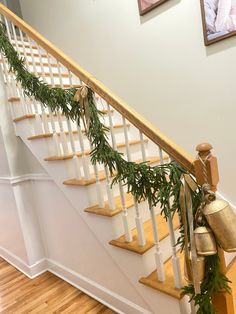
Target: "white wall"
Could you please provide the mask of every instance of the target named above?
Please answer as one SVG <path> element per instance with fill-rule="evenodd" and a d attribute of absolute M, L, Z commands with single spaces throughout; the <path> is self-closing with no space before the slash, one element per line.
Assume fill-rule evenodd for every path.
<path fill-rule="evenodd" d="M 15 256 L 22 260 L 26 263 L 28 263 L 28 259 L 21 227 L 16 204 L 12 187 L 7 179 L 5 181 L 0 177 L 0 218 L 1 216 L 0 223 L 0 254 L 2 250 L 9 252 Z"/>
<path fill-rule="evenodd" d="M 219 158 L 221 178 L 220 191 L 229 199 L 236 203 L 236 197 L 233 179 L 236 172 L 232 157 L 236 154 L 235 131 L 236 98 L 234 93 L 236 66 L 235 58 L 236 50 L 236 38 L 231 38 L 206 48 L 203 42 L 200 8 L 199 1 L 181 0 L 170 0 L 143 17 L 139 17 L 137 0 L 49 0 L 34 1 L 28 0 L 21 0 L 23 15 L 28 22 L 72 57 L 120 96 L 127 101 L 164 132 L 194 155 L 194 146 L 203 141 L 209 141 L 215 148 L 215 153 Z"/>
<path fill-rule="evenodd" d="M 9 9 L 16 13 L 19 17 L 22 17 L 21 9 L 19 0 L 7 0 L 5 1 Z"/>

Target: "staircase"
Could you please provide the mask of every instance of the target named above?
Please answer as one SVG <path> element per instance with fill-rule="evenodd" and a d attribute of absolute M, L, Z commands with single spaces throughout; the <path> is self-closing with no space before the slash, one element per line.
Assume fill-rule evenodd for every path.
<path fill-rule="evenodd" d="M 126 186 L 118 185 L 111 186 L 112 179 L 107 168 L 100 164 L 92 165 L 90 159 L 91 146 L 85 135 L 83 124 L 79 126 L 73 121 L 65 117 L 61 111 L 52 112 L 40 103 L 25 96 L 20 86 L 16 84 L 14 76 L 9 70 L 7 62 L 2 55 L 1 62 L 1 67 L 10 110 L 16 133 L 35 156 L 91 232 L 98 240 L 107 254 L 107 258 L 113 260 L 118 270 L 125 276 L 139 296 L 146 301 L 146 307 L 126 308 L 121 306 L 115 310 L 127 313 L 189 313 L 189 307 L 186 300 L 180 298 L 180 289 L 185 283 L 183 276 L 183 256 L 175 244 L 178 237 L 179 216 L 167 221 L 161 216 L 159 207 L 152 208 L 145 202 L 137 203 L 127 191 Z M 152 165 L 163 164 L 171 160 L 175 160 L 185 168 L 194 174 L 192 157 L 167 138 L 126 104 L 115 96 L 91 75 L 82 69 L 28 25 L 0 4 L 1 21 L 6 25 L 9 39 L 16 50 L 25 60 L 27 69 L 52 87 L 68 88 L 86 84 L 96 92 L 97 107 L 103 112 L 103 121 L 109 129 L 109 140 L 112 146 L 124 155 L 126 160 L 140 163 L 145 161 Z"/>

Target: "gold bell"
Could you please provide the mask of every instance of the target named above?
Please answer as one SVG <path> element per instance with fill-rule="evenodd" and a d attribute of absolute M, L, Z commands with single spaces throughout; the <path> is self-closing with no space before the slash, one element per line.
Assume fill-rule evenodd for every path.
<path fill-rule="evenodd" d="M 204 207 L 203 212 L 217 240 L 222 247 L 226 252 L 236 252 L 236 216 L 234 212 L 226 201 L 218 199 L 208 204 Z"/>
<path fill-rule="evenodd" d="M 192 266 L 192 261 L 191 254 L 188 255 L 190 256 L 186 256 L 185 254 L 184 272 L 184 276 L 185 280 L 189 283 L 193 283 Z M 200 283 L 204 280 L 205 272 L 205 258 L 201 256 L 198 256 L 197 261 L 197 278 L 199 283 Z"/>
<path fill-rule="evenodd" d="M 217 253 L 217 248 L 216 243 L 212 230 L 206 227 L 200 226 L 202 227 L 197 227 L 194 231 L 194 235 L 197 253 L 199 255 L 206 256 L 213 255 Z"/>

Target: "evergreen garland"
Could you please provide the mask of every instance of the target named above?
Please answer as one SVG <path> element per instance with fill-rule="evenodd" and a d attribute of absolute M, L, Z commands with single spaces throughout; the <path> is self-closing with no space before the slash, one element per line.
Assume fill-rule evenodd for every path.
<path fill-rule="evenodd" d="M 198 308 L 197 314 L 213 314 L 217 313 L 217 309 L 214 309 L 212 305 L 212 295 L 217 292 L 226 292 L 231 293 L 231 290 L 229 286 L 230 281 L 228 279 L 220 270 L 220 262 L 218 254 L 213 255 L 205 257 L 205 276 L 204 280 L 201 284 L 201 294 L 195 294 L 193 285 L 192 284 L 183 288 L 182 291 L 182 295 L 191 295 L 190 301 L 194 301 Z"/>
<path fill-rule="evenodd" d="M 128 192 L 131 193 L 138 202 L 147 200 L 151 206 L 155 206 L 159 204 L 161 208 L 161 212 L 165 218 L 172 218 L 177 211 L 180 215 L 180 207 L 179 200 L 182 175 L 187 172 L 178 165 L 175 161 L 165 164 L 152 167 L 146 162 L 139 163 L 129 162 L 124 159 L 122 154 L 114 150 L 109 143 L 107 133 L 110 130 L 101 122 L 100 117 L 103 114 L 97 109 L 94 92 L 88 87 L 88 107 L 90 118 L 89 127 L 86 134 L 93 148 L 90 154 L 92 164 L 98 163 L 107 166 L 113 179 L 112 184 L 121 183 L 127 186 Z M 0 25 L 0 53 L 7 59 L 10 71 L 15 75 L 16 80 L 21 86 L 26 96 L 33 97 L 44 105 L 50 108 L 52 112 L 59 110 L 69 118 L 80 124 L 80 119 L 82 115 L 82 110 L 79 101 L 75 100 L 74 96 L 77 90 L 76 88 L 63 89 L 59 88 L 51 87 L 33 74 L 29 73 L 25 65 L 25 59 L 19 56 L 10 42 L 6 33 L 6 27 L 2 22 Z M 220 271 L 218 254 L 206 258 L 206 275 L 204 281 L 201 285 L 201 294 L 195 295 L 193 286 L 190 285 L 183 288 L 182 295 L 186 294 L 191 295 L 191 297 L 199 307 L 198 314 L 211 314 L 215 313 L 211 303 L 211 297 L 213 293 L 223 290 L 229 292 L 228 280 Z M 195 193 L 192 190 L 193 212 L 195 212 L 201 203 L 202 199 L 202 190 L 200 185 Z M 183 223 L 180 221 L 180 237 L 177 242 L 183 250 L 184 246 L 184 236 Z"/>

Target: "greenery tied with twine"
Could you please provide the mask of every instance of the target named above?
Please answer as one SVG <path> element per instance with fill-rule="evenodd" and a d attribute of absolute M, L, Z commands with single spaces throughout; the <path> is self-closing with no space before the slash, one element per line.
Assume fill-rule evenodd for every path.
<path fill-rule="evenodd" d="M 148 162 L 137 163 L 126 161 L 121 153 L 113 149 L 109 143 L 107 134 L 109 130 L 102 122 L 100 118 L 103 114 L 97 109 L 94 92 L 88 87 L 82 91 L 83 87 L 66 89 L 51 87 L 33 74 L 28 71 L 25 65 L 25 59 L 19 56 L 10 42 L 7 35 L 5 25 L 0 23 L 0 49 L 2 56 L 6 58 L 9 66 L 9 70 L 14 76 L 17 82 L 22 88 L 26 96 L 33 97 L 45 106 L 49 107 L 52 112 L 59 110 L 67 117 L 80 124 L 81 119 L 84 119 L 85 112 L 87 125 L 86 134 L 93 148 L 90 154 L 92 164 L 102 164 L 109 169 L 110 174 L 113 178 L 112 184 L 121 183 L 127 186 L 128 193 L 131 193 L 138 202 L 147 200 L 150 206 L 160 205 L 162 213 L 166 219 L 171 218 L 178 212 L 181 218 L 180 207 L 180 191 L 182 174 L 188 173 L 183 169 L 174 161 L 161 165 L 151 167 Z M 183 288 L 183 294 L 189 294 L 194 301 L 196 305 L 199 305 L 198 314 L 210 314 L 215 313 L 211 303 L 212 293 L 223 290 L 229 292 L 228 280 L 220 271 L 218 254 L 212 256 L 206 257 L 205 271 L 206 275 L 201 287 L 201 294 L 195 295 L 193 286 L 190 285 Z M 194 214 L 200 205 L 202 200 L 202 190 L 200 185 L 197 190 L 191 192 Z M 177 242 L 183 250 L 184 246 L 184 233 L 182 220 L 180 223 L 180 237 Z M 84 91 L 86 96 L 82 95 Z M 86 97 L 86 105 L 84 101 Z"/>

